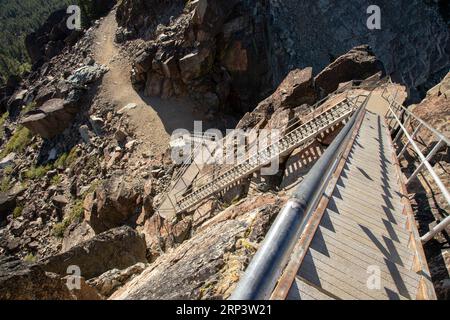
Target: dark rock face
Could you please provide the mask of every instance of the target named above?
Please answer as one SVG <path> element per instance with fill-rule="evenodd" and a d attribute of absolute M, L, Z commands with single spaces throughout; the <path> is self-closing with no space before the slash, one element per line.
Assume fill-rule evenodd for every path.
<path fill-rule="evenodd" d="M 16 76 L 10 76 L 7 81 L 4 85 L 0 86 L 0 113 L 3 113 L 9 110 L 8 109 L 9 102 L 15 92 L 17 88 L 19 88 L 21 80 L 20 77 Z"/>
<path fill-rule="evenodd" d="M 41 136 L 41 137 L 49 139 L 63 132 L 71 123 L 78 111 L 76 106 L 62 99 L 52 99 L 45 102 L 43 106 L 36 110 L 31 111 L 25 115 L 25 118 L 21 120 L 21 124 L 27 128 L 32 132 Z"/>
<path fill-rule="evenodd" d="M 135 213 L 138 206 L 138 200 L 141 194 L 142 189 L 139 183 L 136 181 L 128 179 L 122 176 L 116 176 L 104 182 L 97 188 L 95 192 L 87 197 L 85 202 L 86 216 L 86 220 L 97 233 L 120 226 L 128 222 Z"/>
<path fill-rule="evenodd" d="M 291 120 L 293 116 L 300 117 L 309 112 L 310 108 L 319 98 L 336 90 L 340 84 L 352 80 L 364 80 L 370 77 L 379 77 L 378 73 L 383 73 L 383 65 L 374 55 L 368 46 L 363 45 L 354 48 L 338 58 L 328 66 L 313 79 L 312 68 L 298 69 L 291 71 L 281 83 L 274 93 L 264 100 L 251 112 L 245 114 L 237 126 L 238 129 L 263 128 L 267 126 L 280 129 L 286 128 L 287 122 Z M 292 109 L 293 111 L 283 111 L 286 109 Z"/>
<path fill-rule="evenodd" d="M 437 1 L 407 0 L 392 1 L 386 0 L 374 1 L 347 1 L 336 5 L 334 1 L 327 0 L 321 1 L 270 0 L 273 19 L 272 30 L 277 62 L 279 72 L 275 76 L 275 81 L 280 82 L 289 71 L 297 67 L 312 66 L 316 74 L 333 60 L 353 47 L 363 44 L 368 44 L 385 67 L 386 74 L 393 76 L 394 80 L 407 85 L 413 95 L 417 93 L 417 88 L 425 85 L 429 88 L 442 78 L 450 65 L 450 34 L 448 25 L 439 12 Z M 369 16 L 366 11 L 371 4 L 377 4 L 381 10 L 381 30 L 368 30 L 366 23 Z"/>
<path fill-rule="evenodd" d="M 6 219 L 7 215 L 11 213 L 12 211 L 16 206 L 16 202 L 17 194 L 5 193 L 1 192 L 0 195 L 0 223 L 4 222 Z"/>
<path fill-rule="evenodd" d="M 19 187 L 15 187 L 5 192 L 0 192 L 0 224 L 5 221 L 8 214 L 12 213 L 12 210 L 16 207 L 16 203 L 17 197 L 18 197 L 23 194 L 24 190 L 23 188 Z"/>
<path fill-rule="evenodd" d="M 89 286 L 81 278 L 81 289 L 69 290 L 66 284 L 67 280 L 56 274 L 44 271 L 42 267 L 36 264 L 29 264 L 9 258 L 4 258 L 0 260 L 0 300 L 99 300 L 100 296 L 95 289 Z"/>
<path fill-rule="evenodd" d="M 363 80 L 380 71 L 384 73 L 384 68 L 382 64 L 375 56 L 369 47 L 365 45 L 359 46 L 352 49 L 347 53 L 341 56 L 328 66 L 315 77 L 315 85 L 323 90 L 325 94 L 329 94 L 337 89 L 339 84 L 345 82 L 353 80 Z"/>
<path fill-rule="evenodd" d="M 66 8 L 52 13 L 43 25 L 37 30 L 26 37 L 25 42 L 25 46 L 33 64 L 37 67 L 60 53 L 64 49 L 65 45 L 73 45 L 78 40 L 81 35 L 81 32 L 68 29 L 66 23 L 69 16 L 66 12 Z"/>
<path fill-rule="evenodd" d="M 118 6 L 116 15 L 116 19 L 120 28 L 128 31 L 128 35 L 133 36 L 142 36 L 147 37 L 151 36 L 156 28 L 159 20 L 162 24 L 167 24 L 170 20 L 171 15 L 175 15 L 180 13 L 184 6 L 184 1 L 180 0 L 153 0 L 149 1 L 143 0 L 123 0 Z"/>
<path fill-rule="evenodd" d="M 119 228 L 113 229 L 98 235 L 93 238 L 74 247 L 63 253 L 48 258 L 40 262 L 44 270 L 66 276 L 68 267 L 72 265 L 80 266 L 82 276 L 88 279 L 98 276 L 107 271 L 115 268 L 124 269 L 137 263 L 142 262 L 146 262 L 146 251 L 145 240 L 135 231 L 128 226 L 124 226 Z"/>

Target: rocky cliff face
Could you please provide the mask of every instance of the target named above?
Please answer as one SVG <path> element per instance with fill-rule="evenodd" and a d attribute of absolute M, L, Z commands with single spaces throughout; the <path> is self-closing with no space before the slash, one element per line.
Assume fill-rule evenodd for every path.
<path fill-rule="evenodd" d="M 420 9 L 424 23 L 405 18 L 405 27 L 390 28 L 372 33 L 358 25 L 365 22 L 365 7 L 358 21 L 351 16 L 362 8 L 346 3 L 337 9 L 327 1 L 310 2 L 230 0 L 166 1 L 123 0 L 107 19 L 96 21 L 73 46 L 66 46 L 57 54 L 67 35 L 58 31 L 59 23 L 33 35 L 43 46 L 31 48 L 39 66 L 25 79 L 12 79 L 1 89 L 0 111 L 9 111 L 1 117 L 0 152 L 0 256 L 8 258 L 0 261 L 0 298 L 81 299 L 85 297 L 123 299 L 204 299 L 227 298 L 289 194 L 289 190 L 304 177 L 332 140 L 339 127 L 325 133 L 305 149 L 295 150 L 282 159 L 278 175 L 269 178 L 256 175 L 190 211 L 166 221 L 154 212 L 165 188 L 180 169 L 169 158 L 170 152 L 154 154 L 141 146 L 159 143 L 142 134 L 178 115 L 178 111 L 159 117 L 173 100 L 159 108 L 151 99 L 139 99 L 140 106 L 128 100 L 134 88 L 144 95 L 167 99 L 192 97 L 200 104 L 207 105 L 213 117 L 229 112 L 239 119 L 238 128 L 285 129 L 292 120 L 304 121 L 315 102 L 347 81 L 381 76 L 385 73 L 397 75 L 413 87 L 429 79 L 448 63 L 448 41 L 434 6 L 425 7 L 418 1 L 402 6 L 408 13 Z M 432 120 L 447 116 L 448 80 L 415 110 L 427 117 L 429 106 L 433 106 Z M 81 292 L 66 291 L 64 279 L 69 264 L 81 265 L 85 281 Z M 113 90 L 121 90 L 125 83 L 130 90 L 121 92 L 127 100 L 119 102 L 110 96 Z M 142 120 L 145 110 L 155 108 L 154 118 Z M 436 40 L 422 42 L 421 38 L 432 34 Z M 107 50 L 111 61 L 99 61 Z M 115 16 L 119 26 L 110 23 Z M 56 51 L 44 49 L 55 45 Z M 434 125 L 445 128 L 442 121 Z M 395 9 L 397 4 L 385 4 Z"/>
<path fill-rule="evenodd" d="M 155 6 L 147 9 L 141 1 L 125 1 L 119 6 L 117 16 L 119 22 L 126 27 L 125 34 L 145 34 L 153 39 L 138 46 L 132 76 L 137 89 L 143 90 L 147 96 L 161 96 L 165 98 L 176 96 L 190 95 L 200 103 L 208 106 L 212 112 L 225 111 L 247 111 L 273 88 L 271 65 L 271 43 L 268 31 L 269 13 L 269 2 L 265 0 L 251 1 L 213 1 L 202 0 L 198 1 L 188 1 L 182 9 L 173 3 L 168 9 L 163 2 L 155 2 Z M 123 19 L 124 12 L 132 13 L 132 16 L 139 12 L 139 19 Z M 168 13 L 175 14 L 169 19 L 165 19 Z M 136 9 L 142 7 L 142 12 Z M 156 22 L 160 23 L 155 29 Z M 147 15 L 142 15 L 143 10 Z"/>
<path fill-rule="evenodd" d="M 188 93 L 195 96 L 199 102 L 209 106 L 213 112 L 223 109 L 245 112 L 253 109 L 257 101 L 264 97 L 293 69 L 312 65 L 314 75 L 336 58 L 359 44 L 368 44 L 385 66 L 386 73 L 392 76 L 394 80 L 404 84 L 410 89 L 410 99 L 414 100 L 443 75 L 450 64 L 449 52 L 450 46 L 449 31 L 437 4 L 421 1 L 382 1 L 378 3 L 381 9 L 381 30 L 369 30 L 367 25 L 369 1 L 351 2 L 337 6 L 329 1 L 308 2 L 267 0 L 255 1 L 189 1 L 184 4 L 176 1 L 169 6 L 163 1 L 154 1 L 152 7 L 141 1 L 128 0 L 119 5 L 117 17 L 122 27 L 119 39 L 139 36 L 152 39 L 141 46 L 137 53 L 132 76 L 138 89 L 144 90 L 146 95 L 167 97 L 178 96 Z"/>
<path fill-rule="evenodd" d="M 416 100 L 445 75 L 450 64 L 450 36 L 447 19 L 436 2 L 419 0 L 383 1 L 375 1 L 381 10 L 381 30 L 369 30 L 365 24 L 369 15 L 365 13 L 369 5 L 376 4 L 371 1 L 348 1 L 338 4 L 331 0 L 309 1 L 271 0 L 272 31 L 278 63 L 277 82 L 281 80 L 290 69 L 298 67 L 312 66 L 316 73 L 337 57 L 355 46 L 362 44 L 370 45 L 379 59 L 383 62 L 387 74 L 392 75 L 394 80 L 407 85 L 411 92 L 410 98 Z"/>

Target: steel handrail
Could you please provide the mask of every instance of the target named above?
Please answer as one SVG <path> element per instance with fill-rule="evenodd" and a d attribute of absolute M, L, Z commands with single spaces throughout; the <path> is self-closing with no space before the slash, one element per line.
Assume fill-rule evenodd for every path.
<path fill-rule="evenodd" d="M 322 195 L 331 176 L 338 164 L 339 160 L 347 145 L 356 127 L 357 120 L 365 109 L 370 98 L 370 93 L 365 100 L 317 162 L 296 190 L 293 196 L 283 208 L 275 220 L 256 254 L 247 268 L 237 287 L 230 298 L 232 300 L 262 300 L 269 299 L 278 280 L 287 264 L 292 251 L 300 236 L 304 231 L 309 218 L 315 209 Z"/>
<path fill-rule="evenodd" d="M 396 114 L 394 109 L 394 104 L 398 105 L 395 100 L 390 101 L 386 99 L 389 104 L 389 110 L 386 116 L 391 113 L 408 141 L 408 145 L 411 145 L 417 154 L 420 160 L 420 164 L 411 176 L 407 180 L 406 184 L 410 183 L 424 167 L 426 168 L 438 187 L 450 207 L 450 194 L 442 181 L 436 173 L 429 162 L 434 155 L 440 148 L 440 147 L 444 141 L 449 146 L 448 140 L 446 140 L 444 135 L 443 135 L 433 128 L 430 129 L 428 124 L 402 106 L 401 107 L 419 122 L 421 126 L 425 126 L 440 139 L 434 147 L 426 157 L 424 155 L 414 140 L 414 136 L 411 136 L 404 125 Z M 425 243 L 432 239 L 437 233 L 445 229 L 450 223 L 450 216 L 448 216 L 424 235 L 421 238 L 422 243 Z M 413 132 L 417 133 L 417 130 Z"/>
<path fill-rule="evenodd" d="M 238 166 L 241 165 L 246 162 L 247 162 L 251 161 L 249 160 L 256 157 L 259 164 L 259 159 L 258 154 L 262 151 L 258 151 L 256 152 L 246 156 L 244 160 L 239 163 L 235 165 L 231 168 L 220 174 L 220 176 L 224 176 L 226 175 L 233 170 Z M 282 137 L 281 137 L 270 145 L 263 150 L 266 150 L 271 149 L 273 146 L 279 143 L 284 139 L 286 135 Z M 186 189 L 175 194 L 175 195 L 176 200 L 178 195 L 179 196 L 185 193 L 186 193 Z M 312 119 L 305 123 L 300 127 L 305 126 L 309 123 L 314 121 L 315 119 L 316 118 L 312 118 Z M 343 100 L 348 102 L 348 104 L 353 103 L 351 104 L 356 105 L 348 98 L 347 98 Z M 185 199 L 190 196 L 186 196 L 179 200 L 177 203 L 185 200 Z M 327 111 L 323 111 L 316 116 L 320 115 L 324 115 Z M 364 96 L 362 95 L 358 95 L 358 99 L 360 96 Z M 298 130 L 298 127 L 297 129 L 294 130 Z M 293 131 L 289 132 L 292 133 Z"/>

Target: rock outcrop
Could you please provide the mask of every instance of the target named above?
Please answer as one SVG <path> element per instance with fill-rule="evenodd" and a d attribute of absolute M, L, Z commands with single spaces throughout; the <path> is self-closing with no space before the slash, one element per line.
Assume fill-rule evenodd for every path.
<path fill-rule="evenodd" d="M 259 128 L 263 128 L 267 123 L 275 112 L 281 116 L 283 109 L 291 109 L 306 104 L 311 105 L 315 103 L 318 96 L 314 85 L 314 81 L 311 68 L 306 68 L 302 70 L 297 69 L 290 72 L 273 94 L 258 104 L 258 106 L 251 112 L 246 113 L 237 126 L 238 129 L 246 129 L 254 127 L 259 124 Z M 291 120 L 289 114 L 287 120 Z"/>
<path fill-rule="evenodd" d="M 44 138 L 49 139 L 63 132 L 72 122 L 79 110 L 73 104 L 62 99 L 51 99 L 46 102 L 38 109 L 28 112 L 21 121 L 22 125 L 29 129 L 32 133 L 37 134 Z"/>
<path fill-rule="evenodd" d="M 251 112 L 246 113 L 237 125 L 238 129 L 261 128 L 281 129 L 286 128 L 287 123 L 295 117 L 299 119 L 310 111 L 310 107 L 321 97 L 334 91 L 338 88 L 340 84 L 356 79 L 363 80 L 383 71 L 383 67 L 381 63 L 367 46 L 360 46 L 352 49 L 347 53 L 339 57 L 322 71 L 313 79 L 312 68 L 298 69 L 292 70 L 281 83 L 274 93 L 264 100 Z"/>
<path fill-rule="evenodd" d="M 92 279 L 88 281 L 88 284 L 97 289 L 99 293 L 105 297 L 108 297 L 121 287 L 126 283 L 131 280 L 135 277 L 143 272 L 148 266 L 144 263 L 138 263 L 124 270 L 114 269 L 108 271 L 98 277 Z"/>
<path fill-rule="evenodd" d="M 117 176 L 105 181 L 99 185 L 93 194 L 88 195 L 84 203 L 86 220 L 97 233 L 99 233 L 122 225 L 129 221 L 135 214 L 137 209 L 139 209 L 139 204 L 142 188 L 139 181 L 134 179 Z"/>
<path fill-rule="evenodd" d="M 115 299 L 218 299 L 227 298 L 238 280 L 240 275 L 254 252 L 257 244 L 270 226 L 280 207 L 280 200 L 276 198 L 263 196 L 256 199 L 250 199 L 241 203 L 234 205 L 218 216 L 206 227 L 174 250 L 162 256 L 151 265 L 141 274 L 116 291 L 110 298 Z"/>
<path fill-rule="evenodd" d="M 268 21 L 268 1 L 217 1 L 203 0 L 186 2 L 184 8 L 168 21 L 164 20 L 165 14 L 169 9 L 164 6 L 164 1 L 155 1 L 155 6 L 144 5 L 142 1 L 130 1 L 123 1 L 118 10 L 118 20 L 126 26 L 133 25 L 134 30 L 139 29 L 140 33 L 152 34 L 155 40 L 149 41 L 136 53 L 132 74 L 132 78 L 137 88 L 143 89 L 146 95 L 168 97 L 189 94 L 200 103 L 208 106 L 214 112 L 232 105 L 235 111 L 246 111 L 273 87 L 270 66 L 270 44 L 267 26 Z M 150 18 L 147 23 L 141 18 L 136 20 L 122 21 L 123 12 L 139 12 L 140 7 Z M 156 21 L 166 22 L 155 29 Z M 181 2 L 177 2 L 173 6 L 178 7 Z M 157 20 L 151 20 L 154 15 Z"/>
<path fill-rule="evenodd" d="M 66 80 L 55 81 L 54 83 L 41 86 L 37 91 L 35 99 L 36 104 L 39 108 L 30 111 L 21 119 L 21 124 L 28 128 L 32 132 L 39 135 L 44 138 L 49 139 L 54 137 L 62 132 L 71 125 L 76 115 L 80 112 L 81 108 L 84 91 L 91 85 L 97 81 L 107 72 L 107 68 L 101 65 L 94 64 L 92 65 L 85 65 L 73 71 Z"/>
<path fill-rule="evenodd" d="M 384 73 L 384 68 L 382 64 L 375 56 L 371 50 L 366 44 L 362 46 L 359 46 L 352 49 L 347 53 L 341 56 L 319 73 L 315 78 L 315 82 L 316 86 L 322 89 L 326 95 L 338 89 L 338 84 L 353 80 L 363 80 L 378 72 Z"/>
<path fill-rule="evenodd" d="M 98 300 L 102 298 L 94 288 L 86 284 L 83 278 L 80 278 L 80 288 L 71 290 L 67 287 L 67 280 L 56 274 L 45 271 L 40 265 L 36 264 L 26 263 L 8 258 L 0 259 L 0 300 Z"/>
<path fill-rule="evenodd" d="M 107 271 L 115 268 L 124 269 L 137 263 L 142 262 L 146 262 L 146 248 L 144 239 L 135 231 L 128 226 L 124 226 L 119 228 L 113 229 L 98 235 L 93 238 L 74 247 L 65 252 L 45 259 L 39 262 L 39 263 L 45 271 L 63 275 L 67 275 L 67 268 L 72 265 L 78 266 L 81 270 L 81 274 L 84 278 L 89 279 L 98 276 Z"/>
<path fill-rule="evenodd" d="M 425 94 L 426 90 L 438 82 L 448 71 L 450 64 L 450 33 L 448 25 L 445 7 L 440 1 L 430 2 L 419 0 L 401 0 L 397 1 L 381 0 L 375 3 L 370 1 L 347 1 L 338 5 L 333 1 L 328 0 L 320 1 L 270 0 L 272 19 L 271 28 L 274 50 L 278 54 L 275 58 L 279 71 L 274 74 L 276 83 L 281 81 L 288 72 L 294 68 L 301 68 L 306 64 L 313 67 L 314 72 L 321 70 L 333 60 L 353 47 L 363 44 L 368 44 L 382 63 L 387 74 L 393 76 L 394 81 L 405 84 L 410 92 L 410 98 L 420 101 L 420 93 Z M 378 5 L 381 11 L 381 29 L 370 30 L 367 26 L 367 20 L 372 15 L 366 13 L 369 6 L 374 4 Z"/>

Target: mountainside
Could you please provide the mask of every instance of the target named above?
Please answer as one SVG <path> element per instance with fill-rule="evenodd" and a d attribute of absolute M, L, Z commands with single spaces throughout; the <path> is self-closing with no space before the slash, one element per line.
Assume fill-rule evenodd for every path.
<path fill-rule="evenodd" d="M 218 0 L 113 0 L 82 1 L 84 10 L 101 17 L 77 33 L 66 29 L 64 10 L 49 11 L 62 3 L 47 1 L 43 9 L 21 25 L 17 9 L 34 7 L 37 0 L 14 5 L 0 0 L 8 25 L 0 31 L 7 41 L 26 39 L 24 45 L 0 46 L 0 54 L 34 65 L 22 79 L 10 77 L 0 89 L 0 299 L 217 299 L 229 297 L 278 213 L 293 191 L 328 147 L 342 127 L 340 123 L 322 132 L 303 147 L 282 155 L 276 174 L 267 177 L 256 173 L 181 213 L 165 218 L 156 213 L 171 182 L 184 168 L 174 160 L 170 138 L 176 129 L 195 130 L 194 121 L 202 121 L 202 130 L 217 129 L 285 130 L 294 123 L 301 124 L 309 121 L 314 105 L 323 99 L 326 107 L 345 95 L 326 96 L 352 80 L 377 79 L 391 75 L 395 83 L 388 88 L 409 91 L 409 99 L 417 100 L 425 89 L 443 78 L 450 66 L 449 33 L 442 7 L 432 1 L 378 1 L 382 7 L 382 30 L 368 31 L 366 27 L 366 1 L 347 1 L 338 7 L 330 1 Z M 448 121 L 448 76 L 413 110 L 445 132 Z M 83 276 L 81 290 L 68 290 L 64 285 L 69 266 L 79 266 Z M 198 170 L 190 183 L 195 188 L 203 186 L 202 175 L 210 172 L 214 178 L 220 168 L 208 164 Z M 450 159 L 443 150 L 434 165 L 446 172 Z M 48 19 L 38 22 L 36 16 L 49 9 Z M 19 68 L 7 66 L 3 64 L 5 76 Z M 12 36 L 15 23 L 20 25 L 20 35 Z M 26 49 L 31 58 L 22 56 Z"/>

